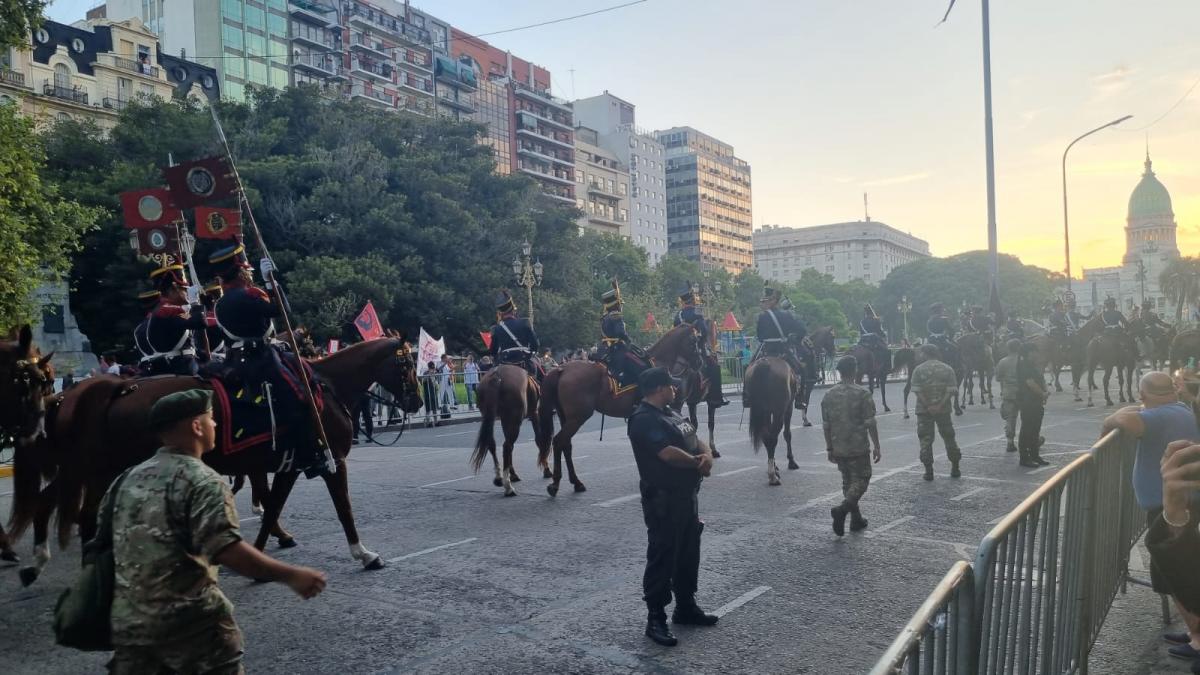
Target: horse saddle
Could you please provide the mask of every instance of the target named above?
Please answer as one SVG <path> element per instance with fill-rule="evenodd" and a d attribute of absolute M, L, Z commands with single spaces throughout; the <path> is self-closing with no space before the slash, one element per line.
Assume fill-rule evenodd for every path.
<path fill-rule="evenodd" d="M 615 352 L 611 350 L 603 362 L 608 372 L 610 379 L 614 380 L 614 386 L 623 390 L 627 390 L 637 386 L 638 375 L 650 367 L 648 360 L 630 350 L 625 350 L 621 352 Z M 614 394 L 618 390 L 614 388 Z"/>

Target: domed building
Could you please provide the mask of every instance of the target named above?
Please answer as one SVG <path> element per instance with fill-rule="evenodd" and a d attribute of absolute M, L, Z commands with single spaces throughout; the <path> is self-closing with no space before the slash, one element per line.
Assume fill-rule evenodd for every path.
<path fill-rule="evenodd" d="M 1140 305 L 1143 298 L 1153 301 L 1161 314 L 1167 308 L 1168 302 L 1159 289 L 1158 278 L 1168 261 L 1180 255 L 1176 240 L 1177 225 L 1175 221 L 1170 193 L 1154 173 L 1151 159 L 1147 153 L 1144 173 L 1129 198 L 1125 232 L 1126 250 L 1120 266 L 1088 269 L 1083 270 L 1084 283 L 1077 293 L 1077 301 L 1082 311 L 1087 312 L 1102 305 L 1105 299 L 1110 296 L 1117 299 L 1121 310 L 1128 314 L 1135 304 Z"/>

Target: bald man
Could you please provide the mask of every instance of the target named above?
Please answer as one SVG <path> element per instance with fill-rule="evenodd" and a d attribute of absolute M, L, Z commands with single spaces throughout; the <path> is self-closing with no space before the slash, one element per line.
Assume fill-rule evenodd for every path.
<path fill-rule="evenodd" d="M 1128 438 L 1135 438 L 1138 442 L 1132 478 L 1135 495 L 1140 506 L 1147 511 L 1148 522 L 1153 526 L 1163 512 L 1163 483 L 1161 466 L 1165 450 L 1170 443 L 1183 440 L 1200 441 L 1200 429 L 1190 406 L 1180 401 L 1175 382 L 1167 373 L 1150 371 L 1141 378 L 1138 386 L 1143 406 L 1126 406 L 1104 420 L 1102 435 L 1117 428 Z M 1176 605 L 1188 628 L 1188 635 L 1167 635 L 1168 641 L 1178 643 L 1168 649 L 1177 658 L 1193 658 L 1200 653 L 1200 617 L 1189 612 L 1176 599 Z M 1174 596 L 1167 580 L 1155 564 L 1151 564 L 1151 584 L 1156 592 Z"/>

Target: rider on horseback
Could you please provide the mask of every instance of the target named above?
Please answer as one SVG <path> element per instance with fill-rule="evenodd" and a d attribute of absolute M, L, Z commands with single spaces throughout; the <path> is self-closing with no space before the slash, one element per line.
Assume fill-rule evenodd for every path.
<path fill-rule="evenodd" d="M 187 285 L 182 265 L 169 265 L 151 271 L 150 277 L 160 294 L 158 304 L 146 319 L 145 344 L 151 351 L 149 357 L 144 359 L 142 370 L 147 375 L 194 375 L 197 371 L 196 353 L 193 343 L 192 330 L 204 330 L 209 324 L 204 310 L 198 303 L 198 288 L 185 290 Z"/>
<path fill-rule="evenodd" d="M 757 318 L 757 337 L 761 344 L 759 356 L 772 356 L 780 358 L 787 362 L 798 379 L 803 379 L 802 366 L 793 349 L 805 338 L 806 330 L 802 322 L 789 310 L 782 307 L 782 294 L 780 290 L 767 287 L 764 283 L 764 291 L 760 303 L 763 310 Z M 795 400 L 795 407 L 800 410 L 802 403 L 801 397 L 797 396 Z M 743 396 L 743 407 L 750 407 L 746 392 Z"/>
<path fill-rule="evenodd" d="M 220 328 L 216 326 L 215 321 L 206 330 L 206 337 L 205 344 L 199 345 L 205 349 L 198 356 L 199 360 L 206 365 L 224 362 L 226 349 L 224 335 Z M 200 297 L 201 304 L 209 314 L 215 317 L 215 308 L 217 301 L 224 295 L 220 280 L 216 279 L 202 289 Z"/>
<path fill-rule="evenodd" d="M 497 323 L 491 328 L 491 341 L 490 354 L 497 364 L 517 365 L 523 368 L 540 383 L 545 374 L 536 356 L 540 348 L 540 343 L 532 325 L 527 318 L 517 318 L 517 308 L 509 291 L 505 289 L 497 295 L 496 306 L 498 317 Z"/>
<path fill-rule="evenodd" d="M 1079 330 L 1091 316 L 1082 314 L 1078 309 L 1077 304 L 1076 297 L 1073 291 L 1068 290 L 1064 295 L 1065 300 L 1066 314 L 1073 328 L 1073 332 Z"/>
<path fill-rule="evenodd" d="M 612 288 L 601 297 L 604 311 L 600 324 L 601 340 L 595 353 L 594 360 L 604 363 L 617 382 L 618 386 L 625 387 L 635 385 L 640 372 L 646 368 L 644 354 L 640 348 L 633 344 L 627 332 L 622 312 L 622 301 L 617 280 L 612 279 Z M 630 358 L 630 353 L 642 358 L 640 362 Z"/>
<path fill-rule="evenodd" d="M 946 315 L 944 303 L 935 303 L 930 306 L 930 317 L 927 322 L 928 341 L 938 347 L 947 359 L 958 352 L 954 342 L 955 334 L 954 328 L 950 320 Z"/>
<path fill-rule="evenodd" d="M 1107 297 L 1104 302 L 1104 307 L 1101 317 L 1105 333 L 1118 336 L 1123 336 L 1128 328 L 1128 322 L 1124 316 L 1117 307 L 1117 302 L 1115 298 L 1111 297 Z"/>
<path fill-rule="evenodd" d="M 709 382 L 708 397 L 707 401 L 710 407 L 717 408 L 728 404 L 722 393 L 722 380 L 720 366 L 710 347 L 710 334 L 708 322 L 704 316 L 699 294 L 689 280 L 679 294 L 680 310 L 675 316 L 674 325 L 690 324 L 699 334 L 701 355 L 704 365 L 702 372 Z"/>
<path fill-rule="evenodd" d="M 1025 340 L 1024 325 L 1014 309 L 1009 314 L 1006 324 L 1008 339 Z"/>
<path fill-rule="evenodd" d="M 874 351 L 887 348 L 886 338 L 885 338 L 881 320 L 871 305 L 866 303 L 863 308 L 863 316 L 859 324 L 860 339 L 859 343 Z"/>
<path fill-rule="evenodd" d="M 971 332 L 979 333 L 980 335 L 989 336 L 993 329 L 992 317 L 986 314 L 983 307 L 977 305 L 971 307 L 969 311 L 966 315 L 966 323 Z"/>

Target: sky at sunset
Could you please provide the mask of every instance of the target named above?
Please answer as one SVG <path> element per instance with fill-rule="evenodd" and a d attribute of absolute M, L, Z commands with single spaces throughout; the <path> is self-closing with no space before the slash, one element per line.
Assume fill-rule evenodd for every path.
<path fill-rule="evenodd" d="M 935 256 L 986 247 L 980 1 L 959 0 L 947 23 L 936 28 L 948 0 L 745 0 L 735 3 L 698 0 L 650 0 L 620 10 L 564 23 L 487 37 L 494 44 L 551 69 L 555 94 L 573 99 L 609 91 L 637 105 L 639 125 L 651 129 L 688 124 L 730 143 L 753 166 L 754 224 L 813 225 L 862 218 L 862 192 L 869 192 L 871 217 L 929 240 Z M 1147 127 L 1200 81 L 1200 4 L 1192 0 L 1007 0 L 992 3 L 992 51 L 1000 250 L 1048 268 L 1063 269 L 1060 155 L 1068 142 L 1083 132 L 1129 113 L 1133 120 L 1084 140 L 1071 151 L 1069 170 L 1074 268 L 1119 264 L 1128 197 L 1141 175 Z M 1200 240 L 1200 86 L 1172 112 L 1148 129 L 1154 169 L 1173 197 L 1182 253 L 1196 255 Z M 603 8 L 621 0 L 432 0 L 413 4 L 473 33 L 487 33 Z M 92 1 L 58 0 L 48 9 L 52 19 L 69 22 L 80 18 Z"/>

